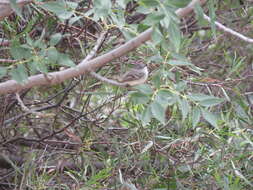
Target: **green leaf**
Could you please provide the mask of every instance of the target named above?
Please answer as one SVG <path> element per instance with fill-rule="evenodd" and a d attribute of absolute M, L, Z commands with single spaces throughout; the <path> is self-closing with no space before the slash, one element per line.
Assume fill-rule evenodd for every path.
<path fill-rule="evenodd" d="M 218 126 L 217 121 L 218 123 L 218 117 L 214 114 L 208 111 L 209 110 L 201 109 L 202 115 L 207 122 L 208 122 L 213 126 L 217 128 Z"/>
<path fill-rule="evenodd" d="M 159 88 L 162 84 L 162 79 L 160 73 L 161 72 L 157 72 L 153 74 L 152 77 L 152 82 L 156 88 Z"/>
<path fill-rule="evenodd" d="M 50 62 L 54 64 L 57 62 L 59 53 L 58 52 L 56 48 L 54 47 L 50 47 L 49 49 L 48 47 L 47 53 L 49 62 Z"/>
<path fill-rule="evenodd" d="M 138 85 L 133 88 L 136 89 L 142 93 L 148 95 L 153 94 L 153 91 L 150 85 L 146 84 L 140 84 L 142 85 Z"/>
<path fill-rule="evenodd" d="M 67 6 L 68 11 L 70 9 L 75 10 L 77 8 L 78 4 L 77 2 L 69 1 L 65 1 L 65 8 Z"/>
<path fill-rule="evenodd" d="M 60 33 L 55 33 L 57 34 L 53 34 L 50 38 L 50 43 L 49 41 L 50 45 L 50 46 L 54 46 L 57 45 L 62 38 L 62 34 Z"/>
<path fill-rule="evenodd" d="M 126 28 L 122 28 L 121 32 L 122 32 L 127 41 L 132 39 L 134 36 L 135 38 L 135 34 L 131 31 L 127 30 Z"/>
<path fill-rule="evenodd" d="M 18 64 L 17 68 L 13 68 L 10 72 L 10 74 L 12 78 L 13 79 L 20 84 L 24 84 L 27 80 L 28 79 L 28 75 L 25 67 L 23 64 Z"/>
<path fill-rule="evenodd" d="M 159 91 L 155 97 L 155 101 L 164 106 L 168 106 L 168 97 L 166 96 L 164 96 L 163 92 L 160 91 L 160 93 Z"/>
<path fill-rule="evenodd" d="M 7 71 L 8 71 L 6 67 L 0 67 L 0 79 L 7 75 Z"/>
<path fill-rule="evenodd" d="M 34 42 L 32 38 L 28 35 L 27 34 L 26 39 L 27 44 L 23 44 L 23 47 L 29 49 L 30 48 L 31 50 Z"/>
<path fill-rule="evenodd" d="M 174 6 L 178 8 L 181 8 L 186 6 L 192 1 L 190 0 L 171 0 L 167 2 L 169 3 L 169 4 Z"/>
<path fill-rule="evenodd" d="M 168 107 L 166 106 L 171 105 L 172 98 L 173 99 L 175 100 L 172 94 L 170 94 L 172 93 L 166 90 L 159 90 L 156 95 L 155 97 L 155 101 L 162 105 L 164 106 L 162 107 Z"/>
<path fill-rule="evenodd" d="M 245 119 L 249 119 L 249 117 L 246 111 L 245 112 L 246 108 L 244 106 L 235 102 L 234 104 L 233 102 L 235 109 L 236 113 L 238 116 L 239 117 Z"/>
<path fill-rule="evenodd" d="M 62 1 L 52 1 L 48 2 L 45 2 L 41 5 L 40 6 L 45 9 L 52 12 L 61 19 L 63 20 L 68 19 L 74 14 L 74 11 L 71 11 L 71 9 L 75 9 L 75 7 L 77 7 L 77 3 L 69 2 L 65 3 Z M 75 4 L 76 6 L 72 6 Z"/>
<path fill-rule="evenodd" d="M 68 57 L 68 55 L 60 53 L 58 53 L 58 62 L 59 64 L 64 66 L 75 67 L 76 66 L 72 60 Z"/>
<path fill-rule="evenodd" d="M 185 90 L 186 90 L 187 86 L 187 82 L 185 81 L 180 81 L 180 82 L 174 85 L 175 90 L 179 91 L 177 92 L 181 92 Z"/>
<path fill-rule="evenodd" d="M 151 36 L 152 40 L 152 43 L 155 45 L 159 44 L 163 39 L 164 41 L 164 39 L 163 35 L 159 29 L 159 28 L 154 26 L 152 32 Z"/>
<path fill-rule="evenodd" d="M 216 98 L 216 97 L 200 93 L 191 93 L 193 94 L 189 94 L 187 97 L 194 101 L 203 101 L 209 99 Z"/>
<path fill-rule="evenodd" d="M 214 98 L 206 99 L 204 100 L 199 102 L 200 105 L 207 107 L 209 107 L 217 105 L 225 101 L 224 100 L 224 99 L 213 97 Z"/>
<path fill-rule="evenodd" d="M 125 9 L 126 6 L 129 1 L 130 0 L 118 0 L 116 1 L 119 6 L 124 9 Z"/>
<path fill-rule="evenodd" d="M 172 60 L 168 61 L 168 65 L 169 64 L 173 66 L 191 66 L 192 64 L 188 62 L 184 61 L 176 60 Z"/>
<path fill-rule="evenodd" d="M 141 120 L 143 125 L 146 126 L 151 120 L 152 116 L 151 107 L 149 106 L 147 106 L 143 112 L 141 116 Z"/>
<path fill-rule="evenodd" d="M 177 23 L 179 24 L 180 23 L 180 19 L 178 17 L 175 12 L 175 9 L 170 6 L 164 6 L 166 7 L 162 7 L 160 11 L 161 11 L 167 16 L 164 18 L 168 18 L 172 21 L 171 22 Z M 166 28 L 168 28 L 167 26 Z"/>
<path fill-rule="evenodd" d="M 179 28 L 178 24 L 172 21 L 171 21 L 169 25 L 168 30 L 170 40 L 174 46 L 176 52 L 178 53 L 180 49 L 182 36 L 181 37 L 181 32 Z"/>
<path fill-rule="evenodd" d="M 202 8 L 199 3 L 196 3 L 194 7 L 194 10 L 196 14 L 196 17 L 200 25 L 202 25 L 207 22 L 205 20 L 204 17 L 204 13 Z"/>
<path fill-rule="evenodd" d="M 37 70 L 41 72 L 42 73 L 48 73 L 48 70 L 46 64 L 42 62 L 37 62 L 36 65 Z"/>
<path fill-rule="evenodd" d="M 123 12 L 117 12 L 117 14 L 112 12 L 110 16 L 110 17 L 114 23 L 116 25 L 117 25 L 118 28 L 121 29 L 124 27 L 125 27 L 125 14 L 124 16 Z"/>
<path fill-rule="evenodd" d="M 192 123 L 193 127 L 197 127 L 196 126 L 200 120 L 201 112 L 201 110 L 199 108 L 195 107 L 194 107 L 192 111 Z"/>
<path fill-rule="evenodd" d="M 149 101 L 149 97 L 145 94 L 140 92 L 134 92 L 130 93 L 131 97 L 131 101 L 135 104 L 145 104 Z"/>
<path fill-rule="evenodd" d="M 214 1 L 208 1 L 209 15 L 209 16 L 211 20 L 211 30 L 215 38 L 216 38 L 216 27 L 215 22 L 216 18 L 215 11 Z"/>
<path fill-rule="evenodd" d="M 32 55 L 29 49 L 27 49 L 23 47 L 19 44 L 12 44 L 10 49 L 11 55 L 12 55 L 14 59 L 27 59 L 31 57 Z"/>
<path fill-rule="evenodd" d="M 167 15 L 163 20 L 160 21 L 161 26 L 167 29 L 167 27 L 168 29 L 171 21 L 171 20 Z"/>
<path fill-rule="evenodd" d="M 112 168 L 108 167 L 107 167 L 104 169 L 99 170 L 96 174 L 92 175 L 90 179 L 86 181 L 87 186 L 91 186 L 96 184 L 96 185 L 102 180 L 100 179 L 105 179 L 111 176 L 112 174 L 111 175 L 112 171 Z"/>
<path fill-rule="evenodd" d="M 158 51 L 157 51 L 155 55 L 149 57 L 148 60 L 156 63 L 159 63 L 164 61 L 163 57 L 162 57 Z"/>
<path fill-rule="evenodd" d="M 93 1 L 94 7 L 94 19 L 96 22 L 99 18 L 103 17 L 107 17 L 110 11 L 111 11 L 111 7 L 112 5 L 111 0 L 102 0 L 104 1 L 99 0 L 95 0 Z"/>
<path fill-rule="evenodd" d="M 190 99 L 194 101 L 196 101 L 201 105 L 207 107 L 209 107 L 217 105 L 225 101 L 224 100 L 223 98 L 220 98 L 212 96 L 199 93 L 195 93 L 197 94 L 191 94 L 187 96 Z"/>
<path fill-rule="evenodd" d="M 152 7 L 157 6 L 160 4 L 155 0 L 140 0 L 138 3 L 143 6 Z"/>
<path fill-rule="evenodd" d="M 29 74 L 33 75 L 36 74 L 37 70 L 37 66 L 35 62 L 32 61 L 32 62 L 27 63 L 28 71 L 29 69 Z"/>
<path fill-rule="evenodd" d="M 35 41 L 34 40 L 33 46 L 34 48 L 38 48 L 44 50 L 48 47 L 47 46 L 45 42 L 39 39 Z"/>
<path fill-rule="evenodd" d="M 153 116 L 159 121 L 163 124 L 165 124 L 165 109 L 162 105 L 157 102 L 152 102 L 151 107 L 151 111 Z"/>
<path fill-rule="evenodd" d="M 142 6 L 138 6 L 136 9 L 136 12 L 145 14 L 149 14 L 153 12 L 152 9 L 151 9 L 147 7 Z"/>
<path fill-rule="evenodd" d="M 154 13 L 147 15 L 147 16 L 143 22 L 143 24 L 145 24 L 149 26 L 151 26 L 159 23 L 165 16 L 163 13 L 155 12 Z"/>
<path fill-rule="evenodd" d="M 73 15 L 74 16 L 70 18 L 69 21 L 69 25 L 72 25 L 77 21 L 83 18 L 81 17 L 83 16 L 79 16 Z"/>
<path fill-rule="evenodd" d="M 185 120 L 191 108 L 187 100 L 185 99 L 178 99 L 179 107 L 182 113 L 182 119 Z"/>
<path fill-rule="evenodd" d="M 47 63 L 44 58 L 37 56 L 35 57 L 33 57 L 33 62 L 31 63 L 32 67 L 36 68 L 36 70 L 42 73 L 48 73 L 47 64 Z"/>

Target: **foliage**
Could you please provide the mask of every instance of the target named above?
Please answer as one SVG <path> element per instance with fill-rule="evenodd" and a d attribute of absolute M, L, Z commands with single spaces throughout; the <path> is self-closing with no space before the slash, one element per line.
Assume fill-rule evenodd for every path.
<path fill-rule="evenodd" d="M 106 39 L 98 53 L 105 53 L 149 28 L 153 29 L 152 40 L 127 55 L 106 65 L 96 72 L 109 78 L 124 72 L 127 64 L 141 59 L 147 63 L 151 74 L 147 83 L 126 89 L 103 83 L 87 75 L 63 83 L 49 88 L 40 87 L 19 93 L 23 102 L 31 111 L 24 110 L 14 98 L 3 96 L 0 115 L 2 125 L 0 138 L 3 152 L 15 153 L 8 148 L 15 145 L 17 155 L 25 159 L 20 165 L 7 158 L 12 166 L 10 171 L 14 171 L 10 177 L 0 170 L 0 179 L 10 182 L 1 184 L 10 188 L 49 189 L 160 189 L 252 189 L 252 147 L 253 99 L 252 90 L 252 46 L 216 29 L 214 21 L 217 19 L 245 35 L 252 36 L 252 2 L 209 0 L 204 10 L 199 6 L 195 7 L 196 18 L 190 15 L 180 21 L 174 11 L 187 5 L 191 0 L 176 1 L 142 0 L 135 2 L 129 0 L 57 1 L 39 1 L 26 7 L 23 12 L 12 2 L 14 9 L 18 16 L 13 15 L 1 22 L 1 34 L 10 41 L 10 47 L 0 47 L 0 54 L 3 58 L 15 60 L 15 62 L 1 62 L 0 73 L 1 81 L 13 79 L 20 83 L 25 84 L 30 76 L 40 73 L 44 74 L 75 66 L 90 53 L 102 31 L 108 31 Z M 211 24 L 203 19 L 203 12 L 208 12 L 211 19 Z"/>

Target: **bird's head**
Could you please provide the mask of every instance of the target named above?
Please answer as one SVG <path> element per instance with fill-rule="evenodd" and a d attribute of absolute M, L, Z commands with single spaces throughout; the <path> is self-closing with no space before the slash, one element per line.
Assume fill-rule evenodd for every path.
<path fill-rule="evenodd" d="M 145 62 L 139 61 L 131 64 L 135 66 L 132 68 L 137 69 L 142 69 L 146 67 L 148 65 L 144 63 Z"/>

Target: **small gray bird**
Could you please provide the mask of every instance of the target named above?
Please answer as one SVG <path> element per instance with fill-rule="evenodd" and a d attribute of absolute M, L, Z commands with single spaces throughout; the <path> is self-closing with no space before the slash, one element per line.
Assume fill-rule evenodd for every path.
<path fill-rule="evenodd" d="M 130 86 L 133 86 L 137 85 L 142 84 L 147 80 L 149 72 L 148 71 L 147 65 L 143 63 L 136 63 L 134 67 L 124 74 L 118 78 L 118 80 L 119 82 Z"/>

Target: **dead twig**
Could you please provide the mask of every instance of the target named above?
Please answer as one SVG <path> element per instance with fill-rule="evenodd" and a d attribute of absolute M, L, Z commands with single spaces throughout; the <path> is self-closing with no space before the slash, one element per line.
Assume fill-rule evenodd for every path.
<path fill-rule="evenodd" d="M 253 43 L 253 39 L 245 36 L 241 34 L 240 33 L 235 31 L 231 29 L 216 21 L 215 20 L 215 25 L 221 30 L 230 34 L 237 37 L 238 38 L 249 43 Z M 204 15 L 204 19 L 205 19 L 209 22 L 211 22 L 210 16 L 209 18 L 205 13 Z"/>

